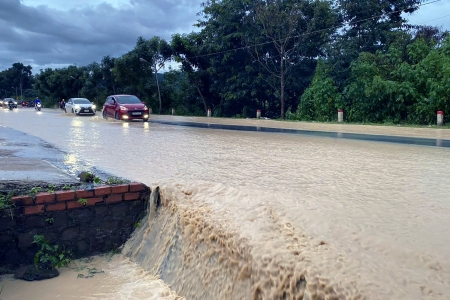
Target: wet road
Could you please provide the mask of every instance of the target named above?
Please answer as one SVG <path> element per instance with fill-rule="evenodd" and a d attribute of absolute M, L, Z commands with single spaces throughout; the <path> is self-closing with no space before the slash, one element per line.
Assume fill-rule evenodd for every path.
<path fill-rule="evenodd" d="M 261 126 L 241 125 L 206 123 L 170 120 L 162 120 L 154 119 L 149 122 L 156 124 L 183 126 L 198 128 L 230 130 L 239 131 L 256 132 L 275 133 L 280 133 L 302 135 L 315 137 L 330 138 L 344 139 L 364 141 L 382 142 L 402 144 L 411 145 L 432 146 L 450 148 L 450 140 L 442 139 L 400 136 L 377 135 L 371 134 L 363 134 L 343 132 L 335 132 L 299 129 L 287 128 L 281 128 Z"/>
<path fill-rule="evenodd" d="M 246 224 L 257 207 L 267 206 L 303 232 L 326 242 L 335 252 L 316 257 L 317 272 L 345 286 L 355 285 L 372 299 L 445 299 L 450 293 L 450 198 L 448 191 L 450 184 L 450 151 L 444 148 L 394 144 L 273 133 L 212 130 L 141 122 L 125 123 L 93 117 L 76 117 L 46 110 L 39 114 L 26 109 L 13 112 L 0 111 L 0 126 L 8 126 L 35 135 L 68 152 L 66 163 L 75 165 L 84 161 L 110 173 L 149 184 L 161 183 L 199 185 L 206 183 L 223 185 L 225 190 L 203 188 L 205 194 L 214 192 L 214 200 L 204 200 L 234 216 L 240 222 L 243 235 L 277 238 L 267 227 L 258 232 Z M 341 254 L 348 263 L 336 265 L 320 263 L 320 257 L 326 262 L 334 261 Z M 278 245 L 266 244 L 265 251 L 270 254 Z"/>

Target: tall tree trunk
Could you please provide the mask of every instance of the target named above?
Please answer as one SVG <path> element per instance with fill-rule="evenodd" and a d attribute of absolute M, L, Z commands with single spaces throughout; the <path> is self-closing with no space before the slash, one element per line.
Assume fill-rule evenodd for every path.
<path fill-rule="evenodd" d="M 285 101 L 284 97 L 285 83 L 284 61 L 284 57 L 285 53 L 284 52 L 284 47 L 281 47 L 281 51 L 280 68 L 280 91 L 281 111 L 281 119 L 284 120 L 285 118 Z"/>
<path fill-rule="evenodd" d="M 204 105 L 205 111 L 207 114 L 208 108 L 206 102 L 202 94 L 200 89 L 199 88 L 197 84 L 195 85 L 198 92 L 202 100 Z"/>
<path fill-rule="evenodd" d="M 158 93 L 159 105 L 159 114 L 161 115 L 162 108 L 162 104 L 160 92 L 159 83 L 157 73 L 158 75 L 157 71 L 155 71 L 155 75 L 157 86 Z"/>

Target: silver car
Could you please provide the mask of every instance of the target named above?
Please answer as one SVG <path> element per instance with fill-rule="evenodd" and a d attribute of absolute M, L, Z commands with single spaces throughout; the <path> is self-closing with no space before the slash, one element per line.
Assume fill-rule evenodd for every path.
<path fill-rule="evenodd" d="M 95 115 L 96 113 L 96 105 L 87 99 L 85 98 L 69 98 L 66 104 L 66 111 L 69 113 L 73 113 L 78 115 L 82 115 L 86 114 Z"/>
<path fill-rule="evenodd" d="M 3 101 L 3 103 L 2 103 L 5 108 L 7 108 L 9 104 L 8 104 L 10 100 L 12 100 L 14 104 L 14 108 L 17 108 L 17 100 L 16 100 L 13 98 L 4 98 Z"/>

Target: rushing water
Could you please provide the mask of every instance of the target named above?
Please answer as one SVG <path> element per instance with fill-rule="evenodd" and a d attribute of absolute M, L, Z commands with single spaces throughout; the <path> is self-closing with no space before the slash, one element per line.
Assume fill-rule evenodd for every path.
<path fill-rule="evenodd" d="M 447 191 L 450 184 L 450 153 L 448 149 L 274 134 L 198 129 L 141 123 L 125 123 L 103 120 L 97 117 L 76 117 L 48 111 L 38 114 L 26 109 L 14 113 L 0 111 L 0 125 L 7 126 L 35 135 L 70 153 L 66 162 L 75 164 L 82 159 L 108 172 L 154 186 L 160 185 L 164 205 L 156 214 L 152 214 L 124 248 L 124 254 L 154 275 L 158 275 L 180 295 L 192 299 L 449 299 L 450 293 L 450 198 Z"/>

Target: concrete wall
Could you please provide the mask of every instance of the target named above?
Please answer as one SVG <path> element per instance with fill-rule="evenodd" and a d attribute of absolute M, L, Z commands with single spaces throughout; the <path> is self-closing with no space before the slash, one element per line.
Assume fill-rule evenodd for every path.
<path fill-rule="evenodd" d="M 108 186 L 99 186 L 89 190 L 81 190 L 57 191 L 53 193 L 40 193 L 33 197 L 29 196 L 18 196 L 13 198 L 16 207 L 11 211 L 7 209 L 0 213 L 0 266 L 14 268 L 20 265 L 32 263 L 37 249 L 36 245 L 32 243 L 34 235 L 41 234 L 53 244 L 57 244 L 73 251 L 74 258 L 78 258 L 105 252 L 121 246 L 130 236 L 136 225 L 145 215 L 150 195 L 150 188 L 140 183 L 133 183 L 124 185 Z M 88 202 L 84 205 L 77 200 L 86 198 Z"/>

